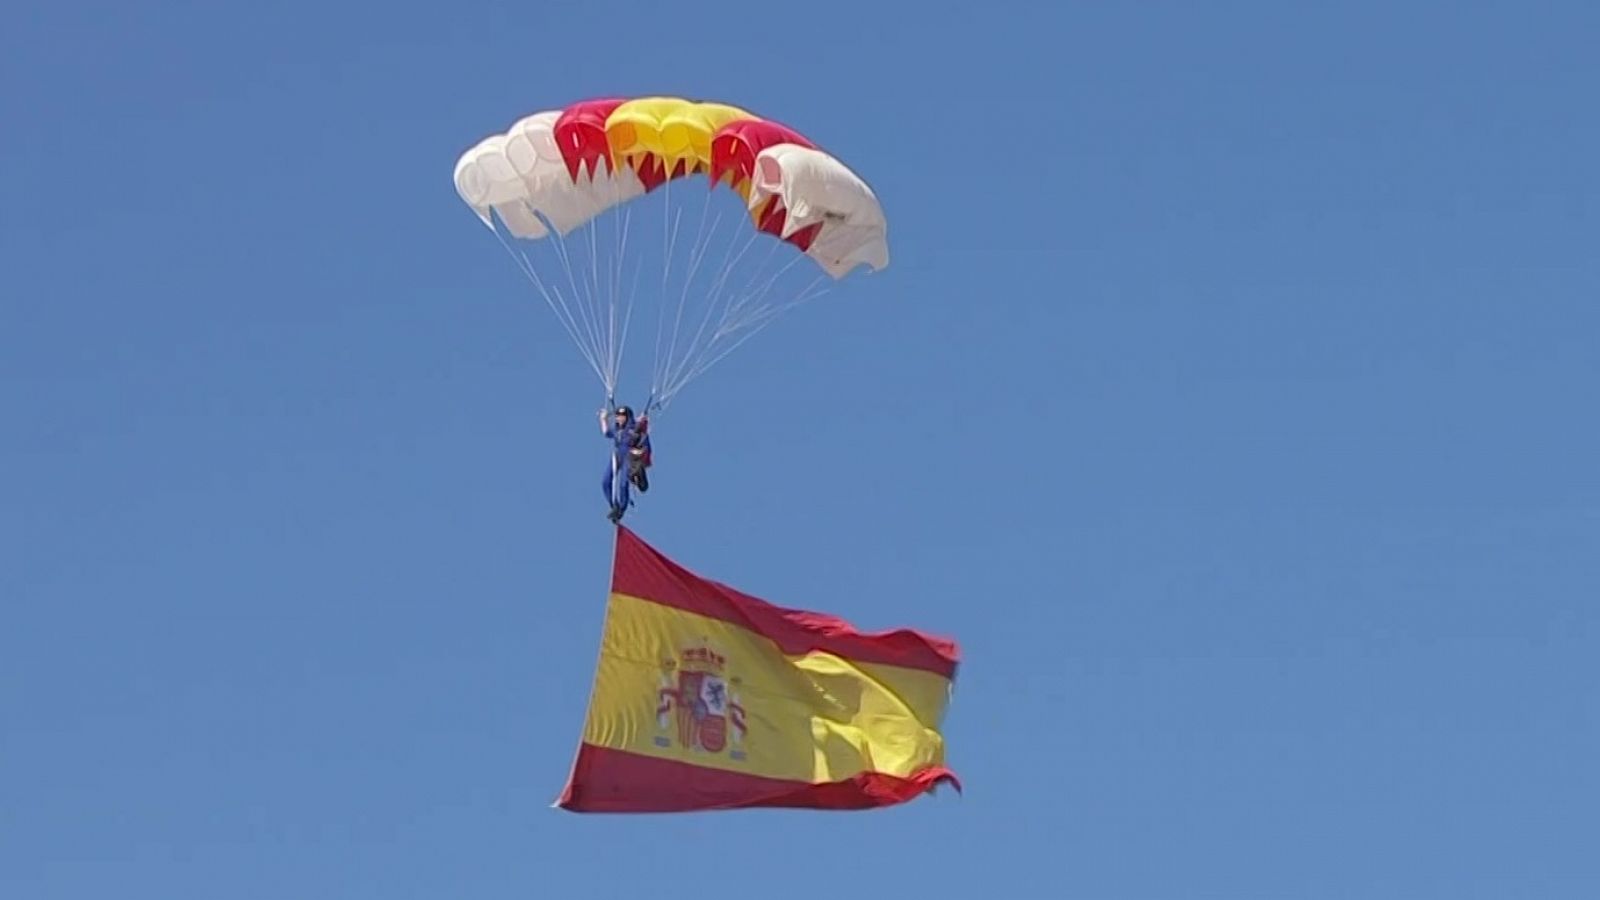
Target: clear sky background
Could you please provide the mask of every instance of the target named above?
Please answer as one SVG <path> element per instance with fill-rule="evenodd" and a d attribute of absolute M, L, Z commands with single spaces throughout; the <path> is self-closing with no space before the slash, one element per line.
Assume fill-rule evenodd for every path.
<path fill-rule="evenodd" d="M 801 3 L 795 4 L 23 3 L 0 13 L 0 897 L 17 898 L 820 897 L 1346 898 L 1599 897 L 1600 327 L 1599 12 L 1593 3 Z M 669 817 L 582 817 L 551 809 L 576 745 L 591 678 L 610 561 L 593 374 L 450 184 L 457 154 L 522 115 L 592 96 L 660 93 L 729 100 L 812 133 L 870 181 L 890 214 L 892 267 L 775 325 L 685 392 L 656 432 L 655 485 L 629 523 L 689 568 L 782 604 L 831 611 L 869 629 L 908 625 L 958 638 L 965 656 L 945 731 L 965 788 L 876 813 L 749 812 Z"/>

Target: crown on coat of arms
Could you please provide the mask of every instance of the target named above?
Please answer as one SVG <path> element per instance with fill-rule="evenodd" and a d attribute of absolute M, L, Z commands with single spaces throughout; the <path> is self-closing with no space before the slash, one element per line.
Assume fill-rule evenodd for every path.
<path fill-rule="evenodd" d="M 703 671 L 708 670 L 719 672 L 725 671 L 727 664 L 727 658 L 710 647 L 705 645 L 687 647 L 680 651 L 679 658 L 676 662 L 684 668 Z"/>

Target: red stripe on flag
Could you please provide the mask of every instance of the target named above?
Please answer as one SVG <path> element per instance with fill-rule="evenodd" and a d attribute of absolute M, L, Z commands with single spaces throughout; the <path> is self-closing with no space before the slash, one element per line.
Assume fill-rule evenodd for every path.
<path fill-rule="evenodd" d="M 936 766 L 908 778 L 867 772 L 846 780 L 818 784 L 770 778 L 698 766 L 584 743 L 557 806 L 573 812 L 677 812 L 755 808 L 804 808 L 834 810 L 872 809 L 907 802 L 947 781 L 959 792 L 962 787 L 952 771 Z"/>
<path fill-rule="evenodd" d="M 825 651 L 850 660 L 927 670 L 953 680 L 959 660 L 957 643 L 909 629 L 863 634 L 842 619 L 820 613 L 782 608 L 719 583 L 699 577 L 667 558 L 625 527 L 619 526 L 613 574 L 612 591 L 731 623 L 752 630 L 773 641 L 785 654 L 798 655 L 813 651 Z"/>

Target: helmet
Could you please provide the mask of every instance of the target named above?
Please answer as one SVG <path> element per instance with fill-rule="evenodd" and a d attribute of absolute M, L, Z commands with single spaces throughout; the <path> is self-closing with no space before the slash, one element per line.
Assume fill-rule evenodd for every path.
<path fill-rule="evenodd" d="M 631 419 L 633 415 L 631 408 L 625 405 L 623 406 L 619 406 L 615 411 L 616 414 L 625 416 Z"/>

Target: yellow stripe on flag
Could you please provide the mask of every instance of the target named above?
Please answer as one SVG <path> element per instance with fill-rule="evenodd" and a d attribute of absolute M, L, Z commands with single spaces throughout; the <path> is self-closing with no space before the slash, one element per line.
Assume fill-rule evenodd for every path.
<path fill-rule="evenodd" d="M 610 596 L 595 686 L 584 731 L 584 741 L 602 747 L 733 772 L 812 783 L 837 782 L 867 771 L 904 777 L 944 762 L 944 742 L 937 729 L 949 699 L 950 680 L 921 669 L 855 661 L 830 653 L 784 654 L 773 641 L 735 624 L 616 592 Z"/>

